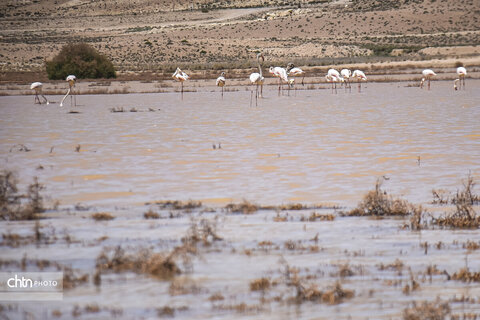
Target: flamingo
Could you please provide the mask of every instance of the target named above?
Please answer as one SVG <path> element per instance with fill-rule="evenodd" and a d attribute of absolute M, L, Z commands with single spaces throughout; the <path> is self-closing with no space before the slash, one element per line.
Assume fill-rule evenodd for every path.
<path fill-rule="evenodd" d="M 225 76 L 225 72 L 222 72 L 220 76 L 216 79 L 216 86 L 221 87 L 222 89 L 222 96 L 223 98 L 223 93 L 224 89 L 223 88 L 225 85 L 226 81 Z"/>
<path fill-rule="evenodd" d="M 430 82 L 432 77 L 436 75 L 434 71 L 430 69 L 426 69 L 422 71 L 422 73 L 423 77 L 420 84 L 420 88 L 423 88 L 423 84 L 427 79 L 428 81 L 428 90 L 430 90 Z"/>
<path fill-rule="evenodd" d="M 290 88 L 290 85 L 288 78 L 286 69 L 281 67 L 275 67 L 271 66 L 269 69 L 269 71 L 274 77 L 278 77 L 279 81 L 279 95 L 280 93 L 282 81 L 285 81 L 289 86 L 288 88 Z"/>
<path fill-rule="evenodd" d="M 352 74 L 352 78 L 356 78 L 358 83 L 358 92 L 361 92 L 361 81 L 367 81 L 367 78 L 364 72 L 360 70 L 354 70 Z"/>
<path fill-rule="evenodd" d="M 73 89 L 75 85 L 76 81 L 76 76 L 74 75 L 68 75 L 66 79 L 69 85 L 69 88 L 66 94 L 63 98 L 60 103 L 60 107 L 63 107 L 63 103 L 64 101 L 70 93 L 72 93 L 71 98 L 71 107 L 73 103 L 72 101 L 72 97 L 75 96 L 75 100 L 74 104 L 76 107 L 76 96 Z"/>
<path fill-rule="evenodd" d="M 463 87 L 465 90 L 465 77 L 467 74 L 466 68 L 462 67 L 458 67 L 456 71 L 458 76 L 458 80 L 457 78 L 454 82 L 454 89 L 457 90 L 457 82 L 460 82 L 460 89 L 462 86 L 462 81 L 463 83 Z"/>
<path fill-rule="evenodd" d="M 336 94 L 337 91 L 336 90 L 336 83 L 339 82 L 343 83 L 344 81 L 344 80 L 340 75 L 340 74 L 337 70 L 333 69 L 329 69 L 325 78 L 326 78 L 327 82 L 333 83 L 332 84 L 332 94 L 334 89 Z"/>
<path fill-rule="evenodd" d="M 259 97 L 263 97 L 263 87 L 264 79 L 260 62 L 260 58 L 261 58 L 263 63 L 264 59 L 263 52 L 262 54 L 261 52 L 257 54 L 257 61 L 258 65 L 259 73 L 251 73 L 249 77 L 251 83 L 256 85 L 256 99 Z M 258 89 L 259 85 L 260 87 L 260 94 L 259 96 Z"/>
<path fill-rule="evenodd" d="M 177 66 L 176 70 L 172 76 L 173 79 L 174 77 L 174 80 L 180 82 L 181 84 L 181 94 L 183 98 L 183 82 L 189 79 L 190 77 L 178 67 Z"/>
<path fill-rule="evenodd" d="M 351 91 L 350 79 L 352 75 L 352 71 L 349 69 L 343 69 L 340 71 L 341 75 L 345 81 L 346 85 L 345 86 L 346 89 L 348 87 L 350 90 Z"/>
<path fill-rule="evenodd" d="M 288 76 L 298 76 L 302 75 L 302 85 L 304 85 L 305 72 L 300 68 L 296 67 L 295 67 L 293 63 L 289 63 L 286 70 Z M 295 81 L 291 81 L 293 85 L 294 82 Z M 293 80 L 295 79 L 290 79 Z"/>
<path fill-rule="evenodd" d="M 41 82 L 33 82 L 30 87 L 31 90 L 35 90 L 35 93 L 34 104 L 36 104 L 38 100 L 38 104 L 41 104 L 41 102 L 39 98 L 39 95 L 41 95 L 45 101 L 45 102 L 48 106 L 49 102 L 46 98 L 42 93 L 42 89 L 43 85 Z"/>

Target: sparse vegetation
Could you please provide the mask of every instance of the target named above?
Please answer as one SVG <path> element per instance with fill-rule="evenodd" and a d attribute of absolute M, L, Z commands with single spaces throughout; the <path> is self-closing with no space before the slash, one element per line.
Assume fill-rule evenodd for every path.
<path fill-rule="evenodd" d="M 451 309 L 448 303 L 440 301 L 430 302 L 424 302 L 420 303 L 414 302 L 412 306 L 404 309 L 403 314 L 403 320 L 441 320 L 446 319 L 446 316 L 451 313 Z"/>
<path fill-rule="evenodd" d="M 44 212 L 45 210 L 43 203 L 43 197 L 40 192 L 46 188 L 38 182 L 38 178 L 34 177 L 33 183 L 28 186 L 26 194 L 18 194 L 17 181 L 14 173 L 10 171 L 2 171 L 0 174 L 0 216 L 2 220 L 33 220 L 38 218 L 40 213 Z"/>
<path fill-rule="evenodd" d="M 356 208 L 344 214 L 348 216 L 374 216 L 378 217 L 387 216 L 406 216 L 412 213 L 412 205 L 404 200 L 394 198 L 388 195 L 387 192 L 381 189 L 381 183 L 378 179 L 375 186 L 375 190 L 370 191 L 365 195 L 363 199 Z"/>
<path fill-rule="evenodd" d="M 100 212 L 92 214 L 92 218 L 97 221 L 105 221 L 112 220 L 115 218 L 111 213 L 105 212 Z"/>
<path fill-rule="evenodd" d="M 480 199 L 478 195 L 475 194 L 473 190 L 475 185 L 473 178 L 469 175 L 466 181 L 463 182 L 463 190 L 459 191 L 451 198 L 450 203 L 455 205 L 455 209 L 453 212 L 447 213 L 438 218 L 433 219 L 433 224 L 443 227 L 456 228 L 480 228 L 480 216 L 478 216 L 473 207 L 474 204 L 478 204 Z"/>

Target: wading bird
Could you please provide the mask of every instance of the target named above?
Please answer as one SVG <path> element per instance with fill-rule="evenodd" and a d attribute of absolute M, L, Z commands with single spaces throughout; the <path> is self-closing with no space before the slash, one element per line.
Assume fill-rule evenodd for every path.
<path fill-rule="evenodd" d="M 216 79 L 216 86 L 221 87 L 222 89 L 222 98 L 223 96 L 224 88 L 226 81 L 225 76 L 225 72 L 222 72 L 220 76 Z"/>
<path fill-rule="evenodd" d="M 288 88 L 290 88 L 290 84 L 288 78 L 286 69 L 281 67 L 275 67 L 271 66 L 269 69 L 269 71 L 273 76 L 278 78 L 279 80 L 279 88 L 278 86 L 279 94 L 280 94 L 282 82 L 283 81 L 288 84 Z"/>
<path fill-rule="evenodd" d="M 336 84 L 338 82 L 343 83 L 344 81 L 344 80 L 340 75 L 340 74 L 337 70 L 333 69 L 329 69 L 326 76 L 325 77 L 327 81 L 327 82 L 332 83 L 332 94 L 335 89 L 335 93 L 337 93 Z"/>
<path fill-rule="evenodd" d="M 302 79 L 302 85 L 304 85 L 304 81 L 305 73 L 301 68 L 295 67 L 293 63 L 289 63 L 286 70 L 287 72 L 287 76 L 303 76 Z M 294 82 L 293 80 L 292 85 Z"/>
<path fill-rule="evenodd" d="M 76 107 L 76 96 L 74 91 L 74 87 L 76 82 L 76 77 L 73 75 L 69 75 L 68 77 L 67 75 L 66 81 L 68 82 L 69 88 L 66 94 L 63 98 L 60 103 L 60 107 L 63 107 L 63 103 L 64 101 L 71 92 L 71 107 L 73 103 L 72 101 L 74 98 L 74 104 Z"/>
<path fill-rule="evenodd" d="M 42 104 L 41 103 L 39 96 L 40 94 L 44 100 L 46 104 L 49 104 L 49 102 L 46 98 L 42 93 L 42 89 L 43 85 L 41 82 L 33 82 L 30 87 L 31 90 L 35 90 L 35 94 L 34 103 L 35 105 L 38 101 L 38 104 Z"/>
<path fill-rule="evenodd" d="M 263 97 L 263 87 L 264 79 L 262 71 L 262 67 L 260 61 L 261 58 L 263 63 L 264 62 L 264 58 L 263 53 L 258 53 L 257 56 L 258 70 L 260 71 L 257 73 L 251 73 L 249 77 L 251 83 L 256 85 L 256 99 L 259 97 Z M 258 88 L 260 85 L 260 93 L 259 95 Z"/>
<path fill-rule="evenodd" d="M 183 82 L 189 79 L 190 77 L 178 67 L 177 66 L 176 70 L 172 76 L 173 79 L 174 77 L 174 80 L 180 82 L 181 84 L 181 94 L 183 99 Z"/>
<path fill-rule="evenodd" d="M 458 67 L 456 71 L 459 78 L 454 81 L 454 89 L 457 90 L 457 84 L 459 81 L 460 90 L 462 87 L 462 81 L 463 83 L 463 89 L 465 89 L 465 78 L 467 74 L 466 68 L 462 67 Z"/>
<path fill-rule="evenodd" d="M 344 80 L 346 90 L 348 88 L 349 88 L 351 92 L 351 88 L 350 79 L 352 75 L 352 71 L 349 69 L 342 69 L 340 72 L 340 73 Z"/>
<path fill-rule="evenodd" d="M 424 88 L 423 87 L 424 82 L 428 80 L 428 90 L 430 90 L 430 82 L 432 77 L 436 75 L 434 71 L 430 69 L 426 69 L 422 71 L 422 73 L 423 77 L 420 84 L 420 88 Z"/>
<path fill-rule="evenodd" d="M 361 92 L 361 81 L 367 81 L 367 78 L 364 72 L 360 70 L 354 70 L 352 74 L 352 78 L 356 78 L 358 83 L 358 92 Z"/>

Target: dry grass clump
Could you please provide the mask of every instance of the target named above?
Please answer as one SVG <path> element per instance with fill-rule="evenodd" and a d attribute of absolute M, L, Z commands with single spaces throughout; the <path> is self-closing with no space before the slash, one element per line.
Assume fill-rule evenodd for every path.
<path fill-rule="evenodd" d="M 208 247 L 214 241 L 220 241 L 224 239 L 217 235 L 216 230 L 216 223 L 206 219 L 202 219 L 198 224 L 193 220 L 186 234 L 182 239 L 183 245 L 195 245 L 199 242 L 201 242 Z"/>
<path fill-rule="evenodd" d="M 318 220 L 321 221 L 331 221 L 335 220 L 335 215 L 333 214 L 320 214 L 316 212 L 312 212 L 308 218 L 303 217 L 302 216 L 301 221 L 308 221 L 313 222 Z"/>
<path fill-rule="evenodd" d="M 321 302 L 326 303 L 332 305 L 343 303 L 346 299 L 350 299 L 354 297 L 354 291 L 345 289 L 341 286 L 340 282 L 336 282 L 334 286 L 327 289 L 328 290 L 322 291 L 318 290 L 315 286 L 311 286 L 307 288 L 300 284 L 296 285 L 297 290 L 296 301 L 299 303 L 306 301 L 310 301 Z"/>
<path fill-rule="evenodd" d="M 250 290 L 253 291 L 265 291 L 270 288 L 271 284 L 270 280 L 267 278 L 259 278 L 261 279 L 256 279 L 251 281 L 250 284 Z"/>
<path fill-rule="evenodd" d="M 116 273 L 130 271 L 141 274 L 147 274 L 160 279 L 170 279 L 182 272 L 175 262 L 175 258 L 180 250 L 174 249 L 171 254 L 166 255 L 155 253 L 148 249 L 144 249 L 132 254 L 128 254 L 119 245 L 111 255 L 109 250 L 103 250 L 96 260 L 97 271 L 100 273 L 107 271 L 116 272 Z"/>
<path fill-rule="evenodd" d="M 426 302 L 426 301 L 418 305 L 417 302 L 413 302 L 413 306 L 403 310 L 403 320 L 444 320 L 451 311 L 450 307 L 448 303 L 444 303 L 440 301 L 432 302 Z"/>
<path fill-rule="evenodd" d="M 147 219 L 159 219 L 160 217 L 160 215 L 156 212 L 151 209 L 148 210 L 148 211 L 144 213 L 144 218 Z"/>
<path fill-rule="evenodd" d="M 382 190 L 380 181 L 378 179 L 375 186 L 375 190 L 370 191 L 365 195 L 363 199 L 356 208 L 344 214 L 347 216 L 375 216 L 379 217 L 384 216 L 406 216 L 410 214 L 412 210 L 412 205 L 407 202 L 407 201 L 399 199 L 395 199 L 387 194 L 386 191 Z"/>
<path fill-rule="evenodd" d="M 472 251 L 480 249 L 480 242 L 476 242 L 468 240 L 467 242 L 462 245 L 462 247 L 470 251 Z"/>
<path fill-rule="evenodd" d="M 111 214 L 107 212 L 99 212 L 91 215 L 92 218 L 97 221 L 106 221 L 113 220 L 115 217 Z"/>
<path fill-rule="evenodd" d="M 445 214 L 439 218 L 433 219 L 432 223 L 439 226 L 443 227 L 467 229 L 475 229 L 480 227 L 480 217 L 476 213 L 473 206 L 479 203 L 479 196 L 473 193 L 473 190 L 475 183 L 472 177 L 468 175 L 466 182 L 463 182 L 464 189 L 457 192 L 455 196 L 451 200 L 451 204 L 455 204 L 455 211 Z"/>
<path fill-rule="evenodd" d="M 45 211 L 43 204 L 43 196 L 39 193 L 46 188 L 38 182 L 38 178 L 34 177 L 33 183 L 28 186 L 26 194 L 18 194 L 17 180 L 13 172 L 9 171 L 2 171 L 0 174 L 0 218 L 4 220 L 33 220 L 39 218 L 39 214 Z"/>
<path fill-rule="evenodd" d="M 202 204 L 200 201 L 196 201 L 190 200 L 187 202 L 178 201 L 178 200 L 173 201 L 169 200 L 164 200 L 166 201 L 158 201 L 154 203 L 159 206 L 162 209 L 183 210 L 189 210 L 198 208 L 202 206 Z"/>
<path fill-rule="evenodd" d="M 63 287 L 65 290 L 74 288 L 78 286 L 78 285 L 85 284 L 87 283 L 89 279 L 89 275 L 87 274 L 80 274 L 72 269 L 66 266 L 63 270 Z"/>
<path fill-rule="evenodd" d="M 231 203 L 226 206 L 225 208 L 228 212 L 235 213 L 251 214 L 256 212 L 259 208 L 258 206 L 247 201 L 248 200 L 243 200 L 243 202 L 238 204 Z"/>
<path fill-rule="evenodd" d="M 471 272 L 466 268 L 464 268 L 459 271 L 459 272 L 452 275 L 451 279 L 454 280 L 459 280 L 465 282 L 480 282 L 480 272 Z"/>

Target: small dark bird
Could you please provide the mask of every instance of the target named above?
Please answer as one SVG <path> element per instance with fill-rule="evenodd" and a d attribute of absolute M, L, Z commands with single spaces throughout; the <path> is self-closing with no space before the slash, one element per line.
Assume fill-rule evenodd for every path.
<path fill-rule="evenodd" d="M 216 149 L 216 145 L 214 144 L 212 144 L 212 148 L 215 150 Z"/>
<path fill-rule="evenodd" d="M 77 145 L 75 149 L 75 152 L 79 152 L 81 147 L 80 145 Z"/>
<path fill-rule="evenodd" d="M 421 156 L 417 156 L 417 161 L 419 167 L 420 165 L 420 160 L 421 162 L 420 157 Z"/>

